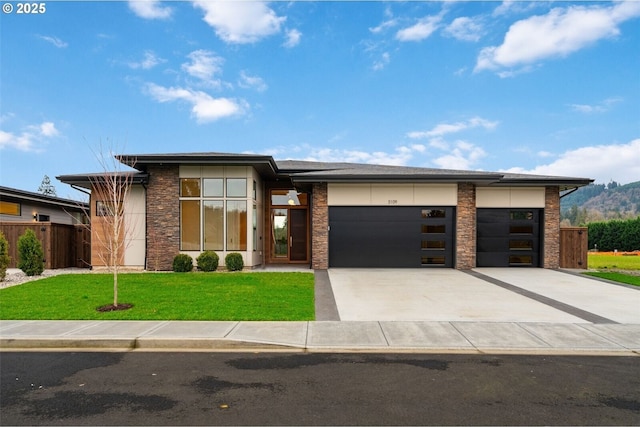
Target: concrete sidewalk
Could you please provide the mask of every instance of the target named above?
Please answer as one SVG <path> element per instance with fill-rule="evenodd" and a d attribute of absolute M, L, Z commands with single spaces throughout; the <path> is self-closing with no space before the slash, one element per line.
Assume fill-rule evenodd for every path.
<path fill-rule="evenodd" d="M 320 352 L 409 352 L 432 353 L 506 354 L 566 354 L 640 356 L 640 324 L 537 323 L 489 322 L 365 321 L 266 322 L 152 321 L 39 321 L 5 320 L 0 322 L 0 350 L 5 351 L 30 349 L 35 350 L 63 349 L 68 350 L 153 351 L 255 351 Z"/>

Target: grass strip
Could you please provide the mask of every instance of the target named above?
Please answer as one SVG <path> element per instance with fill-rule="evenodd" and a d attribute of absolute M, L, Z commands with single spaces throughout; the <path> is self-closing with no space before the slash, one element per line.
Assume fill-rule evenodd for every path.
<path fill-rule="evenodd" d="M 587 272 L 582 274 L 584 274 L 605 279 L 626 284 L 637 286 L 640 286 L 640 276 L 630 275 L 625 274 L 617 272 Z"/>
<path fill-rule="evenodd" d="M 134 304 L 132 309 L 120 311 L 98 312 L 96 308 L 113 302 L 113 276 L 109 274 L 70 274 L 51 277 L 0 290 L 0 319 L 61 320 L 172 320 L 249 321 L 253 320 L 272 321 L 298 321 L 315 320 L 314 297 L 314 277 L 312 273 L 300 272 L 194 273 L 128 273 L 119 275 L 118 302 Z"/>

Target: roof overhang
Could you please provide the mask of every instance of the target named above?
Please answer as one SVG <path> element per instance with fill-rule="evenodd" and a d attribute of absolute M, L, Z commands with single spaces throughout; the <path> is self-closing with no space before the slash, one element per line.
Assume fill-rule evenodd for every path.
<path fill-rule="evenodd" d="M 171 154 L 136 154 L 116 155 L 115 158 L 124 164 L 133 168 L 146 172 L 149 166 L 156 165 L 191 165 L 210 166 L 214 165 L 225 166 L 252 166 L 263 176 L 269 178 L 275 178 L 278 174 L 278 168 L 272 156 L 263 155 L 247 154 L 217 153 L 173 153 Z"/>
<path fill-rule="evenodd" d="M 55 206 L 80 210 L 85 208 L 89 205 L 84 202 L 68 199 L 44 195 L 39 193 L 30 192 L 7 187 L 0 187 L 0 199 L 5 201 L 28 202 L 51 205 Z"/>
<path fill-rule="evenodd" d="M 63 175 L 55 177 L 58 180 L 73 187 L 78 187 L 90 190 L 94 184 L 102 182 L 114 176 L 123 182 L 128 180 L 128 183 L 146 185 L 148 182 L 148 174 L 141 172 L 104 172 L 102 173 L 76 174 L 72 175 Z"/>

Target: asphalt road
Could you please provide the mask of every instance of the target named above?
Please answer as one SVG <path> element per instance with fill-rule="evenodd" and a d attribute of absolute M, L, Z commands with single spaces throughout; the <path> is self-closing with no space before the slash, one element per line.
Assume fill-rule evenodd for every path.
<path fill-rule="evenodd" d="M 192 353 L 87 353 L 1 352 L 0 356 L 1 406 L 0 424 L 6 425 L 363 425 L 640 425 L 640 357 L 482 356 L 470 355 L 388 354 Z"/>

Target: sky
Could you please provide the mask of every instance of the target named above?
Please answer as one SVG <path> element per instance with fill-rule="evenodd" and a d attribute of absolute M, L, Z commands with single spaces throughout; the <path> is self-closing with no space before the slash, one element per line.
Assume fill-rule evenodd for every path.
<path fill-rule="evenodd" d="M 45 174 L 50 177 L 59 197 L 75 197 L 73 189 L 53 178 L 59 175 L 102 171 L 98 158 L 104 152 L 135 154 L 197 152 L 257 153 L 284 159 L 370 163 L 450 169 L 524 173 L 592 178 L 599 184 L 614 181 L 623 184 L 640 180 L 640 1 L 579 2 L 507 1 L 316 1 L 143 1 L 45 1 L 26 13 L 24 4 L 5 0 L 0 18 L 0 185 L 36 192 Z"/>

